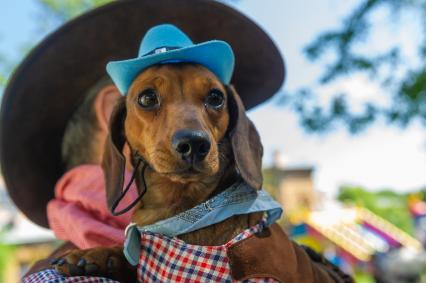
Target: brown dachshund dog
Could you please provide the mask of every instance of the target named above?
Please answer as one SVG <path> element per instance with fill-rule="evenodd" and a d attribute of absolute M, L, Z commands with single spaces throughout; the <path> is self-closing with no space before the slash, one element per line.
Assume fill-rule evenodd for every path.
<path fill-rule="evenodd" d="M 250 186 L 259 190 L 262 184 L 261 163 L 263 151 L 259 136 L 254 126 L 247 116 L 241 100 L 232 87 L 224 86 L 213 73 L 200 65 L 179 63 L 156 65 L 142 72 L 133 82 L 126 97 L 119 102 L 111 118 L 109 137 L 105 148 L 103 166 L 105 175 L 108 204 L 111 210 L 122 192 L 126 160 L 122 152 L 126 142 L 130 147 L 132 163 L 136 171 L 136 184 L 141 191 L 145 182 L 147 190 L 134 211 L 133 220 L 138 226 L 148 225 L 175 215 L 191 208 L 203 202 L 227 188 L 241 178 Z M 56 270 L 67 275 L 99 275 L 127 282 L 135 282 L 135 270 L 127 264 L 120 247 L 72 250 L 55 265 Z M 191 244 L 206 245 L 222 245 L 244 230 L 256 224 L 262 219 L 263 213 L 235 216 L 216 224 L 178 237 Z M 137 165 L 140 157 L 149 165 L 145 168 Z"/>

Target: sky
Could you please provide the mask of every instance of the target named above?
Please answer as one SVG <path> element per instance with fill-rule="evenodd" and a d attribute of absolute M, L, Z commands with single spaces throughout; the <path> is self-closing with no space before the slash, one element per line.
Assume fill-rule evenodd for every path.
<path fill-rule="evenodd" d="M 390 127 L 381 122 L 375 124 L 366 131 L 355 136 L 348 134 L 342 128 L 325 135 L 308 134 L 299 125 L 297 116 L 288 108 L 277 106 L 273 100 L 261 105 L 250 111 L 249 115 L 259 130 L 265 150 L 264 165 L 271 166 L 273 151 L 280 150 L 285 165 L 290 167 L 311 166 L 315 167 L 314 180 L 317 190 L 324 192 L 330 196 L 334 196 L 341 185 L 359 185 L 372 190 L 391 189 L 403 192 L 417 189 L 426 185 L 426 136 L 424 128 L 414 125 L 402 131 L 394 127 Z M 343 18 L 360 1 L 322 0 L 264 0 L 239 0 L 230 4 L 258 22 L 274 40 L 285 58 L 287 73 L 287 77 L 283 89 L 291 91 L 316 81 L 322 69 L 318 65 L 314 65 L 304 57 L 302 49 L 321 31 L 338 26 Z M 41 13 L 34 0 L 21 0 L 19 1 L 2 1 L 0 13 L 0 54 L 4 54 L 11 61 L 17 60 L 25 43 L 39 40 L 42 35 L 37 28 Z M 396 40 L 403 42 L 404 54 L 408 60 L 415 62 L 415 44 L 420 32 L 412 19 L 402 17 L 398 25 L 389 23 L 386 19 L 390 16 L 384 11 L 379 11 L 374 19 L 379 24 L 373 38 L 365 48 L 369 50 L 380 50 L 392 45 Z M 386 94 L 362 75 L 355 75 L 339 80 L 329 87 L 320 89 L 320 101 L 326 103 L 335 89 L 349 90 L 355 108 L 367 99 L 387 104 Z"/>

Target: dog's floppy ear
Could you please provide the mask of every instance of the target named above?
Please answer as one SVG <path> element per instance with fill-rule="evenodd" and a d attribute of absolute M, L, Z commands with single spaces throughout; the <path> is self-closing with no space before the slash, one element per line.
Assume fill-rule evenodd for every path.
<path fill-rule="evenodd" d="M 260 139 L 260 137 L 253 123 L 249 119 L 246 114 L 244 106 L 239 96 L 232 85 L 226 87 L 228 95 L 228 105 L 230 117 L 229 131 L 228 131 L 233 151 L 236 166 L 243 180 L 251 187 L 255 189 L 261 189 L 262 183 L 263 181 L 261 168 L 262 164 L 263 148 Z"/>
<path fill-rule="evenodd" d="M 122 152 L 125 142 L 124 123 L 126 116 L 125 98 L 121 98 L 117 103 L 111 115 L 109 126 L 109 133 L 105 144 L 102 165 L 104 175 L 107 199 L 108 206 L 111 211 L 115 202 L 120 196 L 123 187 L 126 161 Z"/>

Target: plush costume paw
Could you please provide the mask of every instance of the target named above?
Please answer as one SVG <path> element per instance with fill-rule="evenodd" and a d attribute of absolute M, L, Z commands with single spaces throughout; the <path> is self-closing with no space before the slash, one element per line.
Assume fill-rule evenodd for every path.
<path fill-rule="evenodd" d="M 52 261 L 52 266 L 60 273 L 66 276 L 92 276 L 105 277 L 120 281 L 121 282 L 135 282 L 136 278 L 136 269 L 129 264 L 125 258 L 122 251 L 122 247 L 114 247 L 110 248 L 96 248 L 84 250 L 77 250 L 79 249 L 72 250 L 63 256 Z"/>

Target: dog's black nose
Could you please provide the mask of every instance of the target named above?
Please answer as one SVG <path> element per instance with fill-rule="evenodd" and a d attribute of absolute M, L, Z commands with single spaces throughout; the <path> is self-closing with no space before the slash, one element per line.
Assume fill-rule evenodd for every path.
<path fill-rule="evenodd" d="M 176 152 L 185 160 L 190 163 L 198 162 L 203 160 L 207 155 L 210 149 L 211 144 L 208 136 L 205 132 L 201 131 L 189 130 L 183 130 L 176 132 L 172 139 L 172 144 Z"/>

